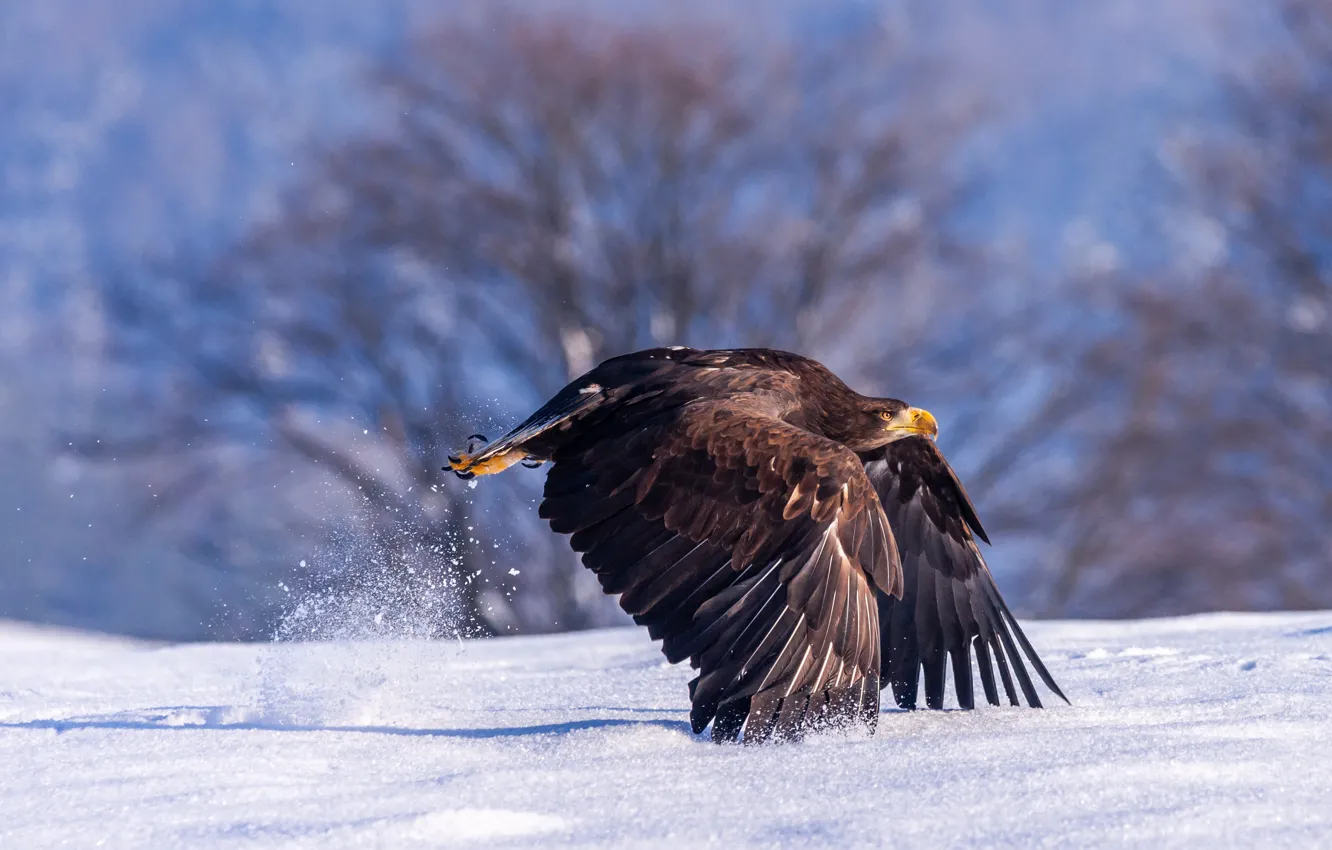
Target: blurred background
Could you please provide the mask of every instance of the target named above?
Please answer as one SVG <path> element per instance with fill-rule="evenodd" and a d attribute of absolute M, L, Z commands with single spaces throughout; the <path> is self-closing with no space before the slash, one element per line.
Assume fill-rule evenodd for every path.
<path fill-rule="evenodd" d="M 1332 608 L 1332 0 L 1123 0 L 1113 3 L 1019 0 L 703 2 L 437 2 L 433 0 L 51 0 L 0 3 L 0 617 L 182 640 L 321 636 L 328 621 L 374 633 L 436 635 L 558 631 L 624 621 L 534 509 L 544 473 L 521 470 L 471 487 L 439 473 L 446 454 L 474 431 L 496 436 L 576 375 L 609 355 L 658 344 L 783 347 L 818 357 L 858 388 L 928 407 L 996 545 L 985 551 L 1011 604 L 1028 617 L 1134 617 L 1210 610 Z"/>

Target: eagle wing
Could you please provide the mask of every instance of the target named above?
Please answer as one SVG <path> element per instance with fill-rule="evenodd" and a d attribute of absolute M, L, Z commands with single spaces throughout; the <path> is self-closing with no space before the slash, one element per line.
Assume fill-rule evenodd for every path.
<path fill-rule="evenodd" d="M 713 740 L 759 741 L 774 736 L 793 736 L 818 723 L 857 720 L 873 726 L 879 710 L 880 643 L 875 593 L 901 594 L 902 576 L 893 535 L 859 458 L 842 445 L 783 422 L 752 399 L 701 400 L 652 415 L 606 416 L 573 434 L 553 455 L 539 514 L 558 532 L 572 534 L 571 543 L 608 593 L 620 595 L 620 606 L 659 639 L 670 662 L 688 658 L 700 674 L 691 684 L 691 726 L 699 733 L 713 720 Z"/>
<path fill-rule="evenodd" d="M 1042 706 L 1018 647 L 1047 687 L 1067 702 L 1000 595 L 974 537 L 989 543 L 966 492 L 936 446 L 929 440 L 911 436 L 863 456 L 867 475 L 874 486 L 898 542 L 905 584 L 901 598 L 878 595 L 882 642 L 881 682 L 891 685 L 898 706 L 915 709 L 920 675 L 923 670 L 927 707 L 942 708 L 948 658 L 951 662 L 958 705 L 969 710 L 974 704 L 970 652 L 974 648 L 985 697 L 992 705 L 1000 704 L 992 660 L 996 662 L 1009 703 L 1019 706 L 1014 677 L 1030 707 Z"/>

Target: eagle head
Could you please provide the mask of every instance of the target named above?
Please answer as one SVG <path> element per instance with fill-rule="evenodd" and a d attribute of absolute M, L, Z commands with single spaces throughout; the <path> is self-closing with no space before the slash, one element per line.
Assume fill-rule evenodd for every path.
<path fill-rule="evenodd" d="M 887 398 L 865 398 L 847 425 L 847 433 L 840 441 L 854 451 L 861 452 L 875 449 L 909 436 L 923 436 L 934 441 L 938 433 L 938 425 L 933 415 L 924 409 L 913 407 L 900 400 Z"/>

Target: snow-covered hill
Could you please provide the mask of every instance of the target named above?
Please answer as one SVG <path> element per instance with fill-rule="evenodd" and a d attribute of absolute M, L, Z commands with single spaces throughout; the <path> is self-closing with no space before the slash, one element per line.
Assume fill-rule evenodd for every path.
<path fill-rule="evenodd" d="M 667 666 L 644 632 L 630 629 L 470 643 L 356 643 L 166 646 L 0 625 L 0 847 L 379 847 L 480 846 L 735 847 L 1332 846 L 1332 613 L 1275 615 L 1214 615 L 1138 623 L 1032 623 L 1029 633 L 1074 703 L 1040 711 L 986 707 L 973 712 L 884 712 L 876 736 L 831 735 L 771 748 L 717 747 L 687 730 L 685 668 Z"/>

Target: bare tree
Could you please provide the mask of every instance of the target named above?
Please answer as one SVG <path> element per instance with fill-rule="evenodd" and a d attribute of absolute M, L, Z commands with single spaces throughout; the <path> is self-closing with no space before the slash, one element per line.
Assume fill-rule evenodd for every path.
<path fill-rule="evenodd" d="M 1028 593 L 1038 609 L 1056 615 L 1136 616 L 1220 609 L 1314 608 L 1332 606 L 1332 583 L 1326 568 L 1332 543 L 1332 297 L 1332 4 L 1326 0 L 1284 0 L 1275 15 L 1284 35 L 1278 49 L 1225 81 L 1226 121 L 1181 133 L 1167 148 L 1163 163 L 1179 190 L 1159 233 L 1176 238 L 1179 261 L 1150 272 L 1073 274 L 1055 306 L 1065 318 L 1030 334 L 1040 345 L 1049 387 L 999 443 L 995 458 L 975 479 L 981 488 L 1011 475 L 991 493 L 993 525 L 1038 540 Z"/>
<path fill-rule="evenodd" d="M 357 518 L 360 569 L 335 569 L 337 592 L 393 576 L 390 608 L 411 608 L 436 597 L 458 598 L 462 622 L 492 630 L 574 628 L 615 616 L 574 559 L 535 519 L 536 475 L 469 490 L 439 475 L 444 455 L 480 422 L 516 416 L 607 355 L 656 344 L 778 344 L 845 363 L 868 362 L 894 347 L 909 348 L 966 255 L 950 240 L 947 222 L 961 195 L 950 157 L 972 117 L 969 105 L 934 96 L 938 71 L 906 52 L 887 29 L 873 28 L 823 49 L 743 37 L 688 23 L 618 23 L 592 13 L 542 13 L 491 7 L 477 20 L 457 20 L 422 38 L 373 76 L 391 120 L 361 138 L 325 147 L 273 222 L 199 273 L 122 277 L 110 290 L 127 359 L 168 364 L 147 386 L 154 428 L 101 443 L 106 452 L 140 448 L 186 492 L 210 503 L 229 503 L 216 461 L 223 449 L 240 452 L 268 495 L 245 491 L 278 516 L 317 470 L 344 483 L 349 500 L 334 508 Z M 195 536 L 212 541 L 225 526 L 200 514 Z"/>
<path fill-rule="evenodd" d="M 939 226 L 957 202 L 958 184 L 946 170 L 969 111 L 930 103 L 931 69 L 903 52 L 887 30 L 872 30 L 817 53 L 797 53 L 793 46 L 745 44 L 734 34 L 688 24 L 611 26 L 587 16 L 535 17 L 500 10 L 474 26 L 448 27 L 428 37 L 380 78 L 402 118 L 383 138 L 339 151 L 330 161 L 336 184 L 379 212 L 384 235 L 473 286 L 459 293 L 461 309 L 543 394 L 611 353 L 668 343 L 782 342 L 790 347 L 828 347 L 829 331 L 857 330 L 857 314 L 884 288 L 894 297 L 936 283 L 925 275 L 953 258 L 946 227 Z"/>

